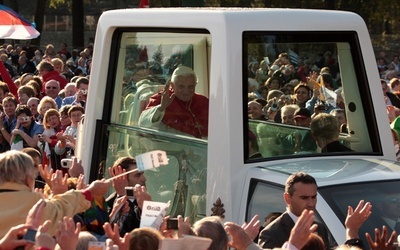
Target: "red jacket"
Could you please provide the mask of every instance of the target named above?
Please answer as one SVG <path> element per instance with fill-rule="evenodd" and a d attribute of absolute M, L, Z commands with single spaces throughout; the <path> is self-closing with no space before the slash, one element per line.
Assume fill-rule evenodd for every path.
<path fill-rule="evenodd" d="M 42 76 L 44 83 L 42 88 L 42 92 L 45 92 L 45 83 L 50 80 L 55 80 L 59 82 L 60 84 L 60 90 L 63 89 L 68 82 L 67 80 L 56 71 L 51 71 L 46 74 Z"/>

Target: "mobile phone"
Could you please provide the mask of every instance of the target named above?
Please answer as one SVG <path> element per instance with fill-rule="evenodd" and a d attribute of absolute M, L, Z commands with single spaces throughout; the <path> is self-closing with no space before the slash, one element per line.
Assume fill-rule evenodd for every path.
<path fill-rule="evenodd" d="M 62 159 L 61 162 L 61 166 L 64 168 L 71 168 L 72 166 L 73 160 L 68 158 L 64 158 L 66 159 Z"/>
<path fill-rule="evenodd" d="M 133 199 L 135 198 L 134 191 L 134 187 L 130 186 L 129 186 L 125 187 L 125 189 L 126 195 L 128 199 Z"/>
<path fill-rule="evenodd" d="M 23 240 L 24 239 L 32 243 L 35 243 L 35 239 L 37 231 L 33 229 L 27 229 L 27 231 L 25 235 L 23 236 Z"/>
<path fill-rule="evenodd" d="M 179 230 L 178 229 L 178 219 L 176 218 L 169 218 L 167 221 L 167 229 Z"/>
<path fill-rule="evenodd" d="M 105 250 L 106 248 L 105 242 L 93 241 L 89 241 L 88 244 L 88 248 L 86 249 L 91 250 Z"/>

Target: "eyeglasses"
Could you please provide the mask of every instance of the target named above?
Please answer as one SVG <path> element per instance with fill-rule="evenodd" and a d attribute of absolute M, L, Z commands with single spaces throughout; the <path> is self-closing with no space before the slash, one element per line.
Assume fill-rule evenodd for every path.
<path fill-rule="evenodd" d="M 296 94 L 307 94 L 307 92 L 305 91 L 297 91 Z"/>
<path fill-rule="evenodd" d="M 47 86 L 46 89 L 57 89 L 57 87 L 53 86 Z"/>

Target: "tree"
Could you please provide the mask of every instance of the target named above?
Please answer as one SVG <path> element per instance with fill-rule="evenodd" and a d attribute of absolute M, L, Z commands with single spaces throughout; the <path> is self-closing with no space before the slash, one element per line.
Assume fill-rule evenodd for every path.
<path fill-rule="evenodd" d="M 47 0 L 37 0 L 37 2 L 34 20 L 36 24 L 36 29 L 41 33 L 42 33 L 43 27 L 44 19 L 46 4 Z M 40 35 L 38 38 L 32 40 L 32 45 L 40 46 L 41 37 Z"/>
<path fill-rule="evenodd" d="M 73 0 L 72 3 L 72 35 L 73 47 L 84 47 L 84 7 L 83 0 Z"/>

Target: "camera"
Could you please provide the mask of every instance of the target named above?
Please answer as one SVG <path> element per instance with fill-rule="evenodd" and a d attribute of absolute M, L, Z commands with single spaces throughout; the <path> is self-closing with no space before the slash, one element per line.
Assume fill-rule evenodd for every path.
<path fill-rule="evenodd" d="M 24 239 L 32 243 L 35 243 L 35 239 L 37 231 L 32 229 L 27 229 L 27 231 L 25 235 L 23 236 L 23 240 Z"/>
<path fill-rule="evenodd" d="M 127 195 L 128 199 L 133 199 L 135 198 L 134 191 L 134 187 L 130 186 L 126 187 L 125 186 L 126 197 Z"/>
<path fill-rule="evenodd" d="M 178 219 L 176 218 L 169 218 L 167 221 L 167 229 L 179 230 L 178 229 Z"/>
<path fill-rule="evenodd" d="M 42 134 L 38 134 L 38 138 L 42 139 L 40 138 L 42 138 Z"/>
<path fill-rule="evenodd" d="M 64 159 L 62 159 L 61 162 L 61 166 L 64 168 L 71 168 L 73 161 L 72 159 L 66 158 Z"/>
<path fill-rule="evenodd" d="M 28 116 L 24 116 L 26 117 L 21 117 L 22 121 L 25 122 L 26 122 L 30 120 L 30 117 Z"/>
<path fill-rule="evenodd" d="M 318 110 L 324 111 L 327 110 L 327 106 L 323 105 L 319 105 L 316 107 L 317 109 Z"/>
<path fill-rule="evenodd" d="M 273 103 L 269 109 L 271 111 L 276 111 L 278 108 L 278 104 L 277 103 Z"/>
<path fill-rule="evenodd" d="M 83 95 L 87 95 L 88 94 L 88 90 L 80 90 L 82 94 Z"/>

